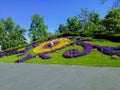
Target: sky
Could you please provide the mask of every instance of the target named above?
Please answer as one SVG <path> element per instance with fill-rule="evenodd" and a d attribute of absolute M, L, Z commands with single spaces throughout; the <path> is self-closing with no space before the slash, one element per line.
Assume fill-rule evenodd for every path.
<path fill-rule="evenodd" d="M 46 31 L 50 32 L 55 33 L 55 30 L 58 28 L 59 24 L 66 24 L 66 21 L 67 17 L 72 16 L 74 16 L 80 13 L 80 9 L 82 8 L 86 8 L 90 11 L 94 11 L 98 13 L 99 13 L 101 18 L 105 18 L 104 17 L 107 13 L 108 9 L 111 7 L 112 3 L 113 0 L 110 0 L 104 4 L 101 4 L 100 0 L 0 0 L 0 18 L 3 18 L 12 17 L 13 21 L 17 24 L 21 26 L 23 28 L 29 29 L 30 27 L 31 22 L 31 18 L 33 14 L 38 14 L 44 17 L 44 21 L 47 26 L 48 24 L 48 30 Z"/>

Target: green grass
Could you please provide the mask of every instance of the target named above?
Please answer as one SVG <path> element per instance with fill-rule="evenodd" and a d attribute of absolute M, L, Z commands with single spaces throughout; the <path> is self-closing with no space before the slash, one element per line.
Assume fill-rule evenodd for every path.
<path fill-rule="evenodd" d="M 93 44 L 96 44 L 104 46 L 120 46 L 120 43 L 108 41 L 109 40 L 99 39 L 94 39 L 93 42 Z"/>
<path fill-rule="evenodd" d="M 120 66 L 120 55 L 119 58 L 115 59 L 111 59 L 113 58 L 109 55 L 103 54 L 99 51 L 92 50 L 91 52 L 86 55 L 80 56 L 76 58 L 65 58 L 62 56 L 65 50 L 67 50 L 73 48 L 77 48 L 80 50 L 78 51 L 83 51 L 84 48 L 82 46 L 76 45 L 78 46 L 69 46 L 64 48 L 60 50 L 58 50 L 58 52 L 49 53 L 47 54 L 53 57 L 50 59 L 42 59 L 38 57 L 32 58 L 23 62 L 24 63 L 29 63 L 33 64 L 31 63 L 38 64 L 59 64 L 74 65 L 94 66 Z M 94 41 L 93 39 L 93 44 L 95 44 L 107 46 L 107 45 L 110 46 L 120 46 L 120 43 L 111 42 L 106 40 L 101 40 L 95 39 Z M 17 55 L 11 55 L 11 56 L 0 58 L 0 62 L 12 62 L 12 63 L 16 61 L 18 59 L 24 57 L 24 56 L 17 57 Z M 33 55 L 33 49 L 32 49 L 28 51 L 28 53 L 32 53 Z"/>

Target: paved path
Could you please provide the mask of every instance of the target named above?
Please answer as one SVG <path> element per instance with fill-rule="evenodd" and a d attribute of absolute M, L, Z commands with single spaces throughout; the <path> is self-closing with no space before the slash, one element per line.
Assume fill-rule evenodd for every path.
<path fill-rule="evenodd" d="M 120 90 L 120 68 L 104 67 L 92 67 L 80 66 L 76 66 L 66 65 L 68 66 L 62 65 L 50 65 L 32 64 L 20 64 L 4 63 L 0 63 L 0 90 Z"/>

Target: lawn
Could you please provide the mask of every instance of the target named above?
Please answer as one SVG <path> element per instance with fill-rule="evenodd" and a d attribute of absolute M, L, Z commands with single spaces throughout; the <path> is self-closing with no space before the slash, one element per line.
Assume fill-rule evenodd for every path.
<path fill-rule="evenodd" d="M 120 56 L 116 59 L 112 59 L 111 55 L 108 55 L 104 54 L 101 52 L 97 50 L 93 50 L 89 53 L 85 55 L 77 57 L 78 58 L 65 58 L 62 56 L 65 50 L 67 50 L 73 48 L 77 48 L 80 50 L 78 51 L 83 51 L 84 48 L 83 47 L 78 45 L 75 46 L 71 45 L 73 46 L 68 46 L 62 49 L 55 52 L 49 53 L 47 54 L 53 57 L 50 59 L 43 59 L 39 57 L 32 58 L 23 62 L 23 63 L 40 64 L 61 64 L 74 65 L 95 66 L 120 66 Z M 97 39 L 95 39 L 91 42 L 89 43 L 96 44 L 104 46 L 120 46 L 120 43 L 111 42 L 107 40 Z M 12 55 L 10 56 L 6 56 L 2 58 L 0 58 L 0 62 L 10 62 L 14 63 L 17 59 L 25 57 L 23 56 L 17 57 L 17 55 Z M 32 53 L 33 55 L 33 49 L 32 49 L 28 51 L 28 53 Z"/>

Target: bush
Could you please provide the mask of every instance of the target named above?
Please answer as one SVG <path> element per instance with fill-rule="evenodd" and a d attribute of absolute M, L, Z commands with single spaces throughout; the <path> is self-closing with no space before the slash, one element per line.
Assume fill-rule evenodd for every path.
<path fill-rule="evenodd" d="M 100 33 L 96 33 L 94 37 L 95 38 L 101 39 L 105 39 L 115 42 L 120 42 L 120 34 L 111 34 L 104 32 Z"/>
<path fill-rule="evenodd" d="M 110 35 L 106 35 L 106 38 L 111 41 L 116 42 L 120 42 L 120 34 L 108 34 Z"/>
<path fill-rule="evenodd" d="M 63 33 L 56 36 L 58 37 L 62 37 L 65 36 L 63 37 L 74 36 L 80 36 L 80 33 L 78 32 L 66 32 L 68 33 Z"/>

